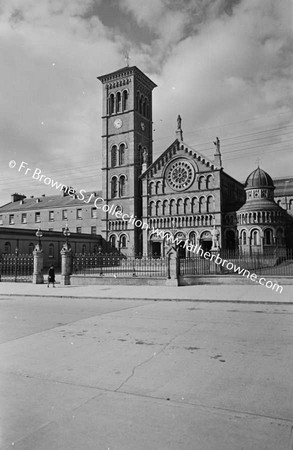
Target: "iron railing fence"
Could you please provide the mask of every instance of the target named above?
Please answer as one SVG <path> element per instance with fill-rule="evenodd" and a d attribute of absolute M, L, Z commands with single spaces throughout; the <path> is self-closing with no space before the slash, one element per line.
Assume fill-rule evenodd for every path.
<path fill-rule="evenodd" d="M 33 255 L 29 254 L 22 254 L 18 255 L 12 254 L 2 254 L 0 257 L 0 282 L 8 281 L 17 282 L 32 282 L 33 274 L 33 265 L 34 267 Z"/>
<path fill-rule="evenodd" d="M 72 274 L 77 275 L 92 275 L 110 277 L 141 277 L 145 278 L 152 277 L 167 277 L 167 258 L 153 258 L 146 256 L 141 256 L 137 257 L 133 256 L 107 255 L 104 254 L 100 255 L 87 255 L 73 255 L 73 261 Z"/>
<path fill-rule="evenodd" d="M 179 263 L 179 275 L 240 275 L 241 269 L 247 270 L 258 275 L 285 276 L 293 276 L 293 249 L 277 249 L 270 252 L 260 253 L 262 252 L 246 253 L 235 251 L 224 250 L 217 253 L 218 259 L 205 258 L 199 255 L 187 258 L 180 258 Z M 227 267 L 227 263 L 230 263 Z"/>

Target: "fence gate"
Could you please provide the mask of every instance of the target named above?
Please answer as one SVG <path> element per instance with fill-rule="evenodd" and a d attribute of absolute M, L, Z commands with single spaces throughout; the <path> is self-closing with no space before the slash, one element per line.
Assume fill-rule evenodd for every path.
<path fill-rule="evenodd" d="M 73 258 L 73 274 L 87 276 L 87 275 L 109 277 L 127 277 L 150 278 L 154 277 L 159 278 L 163 278 L 167 277 L 167 258 L 152 258 L 145 256 L 136 257 L 132 256 L 124 257 L 120 255 L 108 255 L 104 254 L 100 255 L 93 255 L 85 254 L 83 255 L 75 255 Z"/>
<path fill-rule="evenodd" d="M 21 254 L 22 255 L 9 254 L 5 254 L 0 256 L 0 282 L 32 282 L 33 274 L 33 266 L 34 264 L 33 259 L 33 255 Z"/>

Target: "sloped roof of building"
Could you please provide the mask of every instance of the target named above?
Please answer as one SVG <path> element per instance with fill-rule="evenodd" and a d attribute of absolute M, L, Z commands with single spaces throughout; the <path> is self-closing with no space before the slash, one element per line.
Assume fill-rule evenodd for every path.
<path fill-rule="evenodd" d="M 22 211 L 37 210 L 46 209 L 63 208 L 77 206 L 81 207 L 85 205 L 90 198 L 93 193 L 96 195 L 91 197 L 89 204 L 94 204 L 96 198 L 101 196 L 101 191 L 95 191 L 93 192 L 88 192 L 83 194 L 85 198 L 82 198 L 82 193 L 77 193 L 77 196 L 69 195 L 64 196 L 60 195 L 50 196 L 44 196 L 29 198 L 23 198 L 25 199 L 9 203 L 1 207 L 0 208 L 0 213 L 18 211 Z"/>
<path fill-rule="evenodd" d="M 178 151 L 184 149 L 187 155 L 192 156 L 196 160 L 202 161 L 208 168 L 217 169 L 221 169 L 221 167 L 216 166 L 213 161 L 208 158 L 199 152 L 194 150 L 189 145 L 182 141 L 180 141 L 176 138 L 172 144 L 163 152 L 161 154 L 147 169 L 140 177 L 143 178 L 147 175 L 153 170 L 157 171 L 157 166 L 160 165 L 167 155 L 171 153 L 173 155 L 170 157 L 170 161 L 174 157 Z"/>
<path fill-rule="evenodd" d="M 184 142 L 176 138 L 170 146 L 163 152 L 159 156 L 147 169 L 147 170 L 140 175 L 142 179 L 150 175 L 151 171 L 157 172 L 165 159 L 167 155 L 171 155 L 170 160 L 175 156 L 177 152 L 184 150 L 187 156 L 194 158 L 195 161 L 201 161 L 205 166 L 206 164 L 207 169 L 215 170 L 219 170 L 228 177 L 232 180 L 236 182 L 240 185 L 244 185 L 243 184 L 225 172 L 222 167 L 215 164 L 214 161 L 205 156 L 205 155 L 194 149 Z M 165 162 L 165 165 L 169 163 Z"/>
<path fill-rule="evenodd" d="M 157 85 L 146 75 L 136 66 L 126 66 L 117 70 L 101 76 L 98 76 L 97 79 L 104 83 L 114 81 L 120 77 L 120 75 L 130 75 L 134 74 L 138 75 L 149 83 L 152 87 L 153 88 L 157 87 Z"/>
<path fill-rule="evenodd" d="M 277 178 L 272 181 L 274 181 L 275 189 L 275 194 L 274 192 L 275 197 L 288 196 L 293 196 L 293 177 L 285 177 L 283 178 Z"/>

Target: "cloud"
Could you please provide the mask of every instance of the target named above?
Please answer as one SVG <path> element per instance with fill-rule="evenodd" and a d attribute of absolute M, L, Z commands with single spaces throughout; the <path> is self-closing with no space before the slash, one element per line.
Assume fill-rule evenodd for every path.
<path fill-rule="evenodd" d="M 1 142 L 0 147 L 2 168 L 8 162 L 8 155 L 28 162 L 30 166 L 42 167 L 44 171 L 52 173 L 63 168 L 62 176 L 68 180 L 70 172 L 66 168 L 75 167 L 75 174 L 79 174 L 78 182 L 82 188 L 84 182 L 81 176 L 83 166 L 87 167 L 94 160 L 98 169 L 100 165 L 100 143 L 98 138 L 101 133 L 97 125 L 101 113 L 100 86 L 95 77 L 120 64 L 120 44 L 95 16 L 85 20 L 82 16 L 85 12 L 85 5 L 90 6 L 92 2 L 66 1 L 23 2 L 12 0 L 2 12 L 0 19 L 1 85 L 6 87 L 1 92 L 0 123 Z M 11 189 L 11 173 L 7 168 L 2 175 L 1 188 L 6 190 L 6 197 Z M 29 185 L 26 179 L 24 189 Z M 84 180 L 90 181 L 85 175 Z"/>
<path fill-rule="evenodd" d="M 263 121 L 248 122 L 245 126 L 245 120 L 275 115 L 275 122 L 286 124 L 293 116 L 282 114 L 292 108 L 292 38 L 288 21 L 288 10 L 278 3 L 270 1 L 248 1 L 234 5 L 233 14 L 229 15 L 222 13 L 200 25 L 197 32 L 180 41 L 172 50 L 156 78 L 159 88 L 155 94 L 155 120 L 156 136 L 175 136 L 175 123 L 178 112 L 183 117 L 183 128 L 189 132 L 185 134 L 185 140 L 191 143 L 212 141 L 213 129 L 201 133 L 200 128 L 216 127 L 214 133 L 224 133 L 230 135 L 244 134 L 252 131 L 263 124 Z M 243 167 L 228 164 L 228 169 L 238 177 Z M 220 124 L 231 123 L 242 120 L 241 126 L 221 128 Z M 161 151 L 167 140 L 155 140 L 157 152 Z M 212 146 L 208 151 L 212 154 Z M 158 121 L 163 117 L 164 122 Z"/>

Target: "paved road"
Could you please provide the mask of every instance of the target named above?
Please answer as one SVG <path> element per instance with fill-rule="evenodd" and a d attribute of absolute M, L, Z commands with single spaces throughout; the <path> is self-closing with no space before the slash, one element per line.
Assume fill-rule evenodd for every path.
<path fill-rule="evenodd" d="M 293 333 L 293 306 L 214 303 L 168 302 L 135 300 L 10 297 L 0 297 L 0 391 L 1 449 L 42 450 L 269 450 L 293 450 L 293 370 L 292 355 Z"/>

